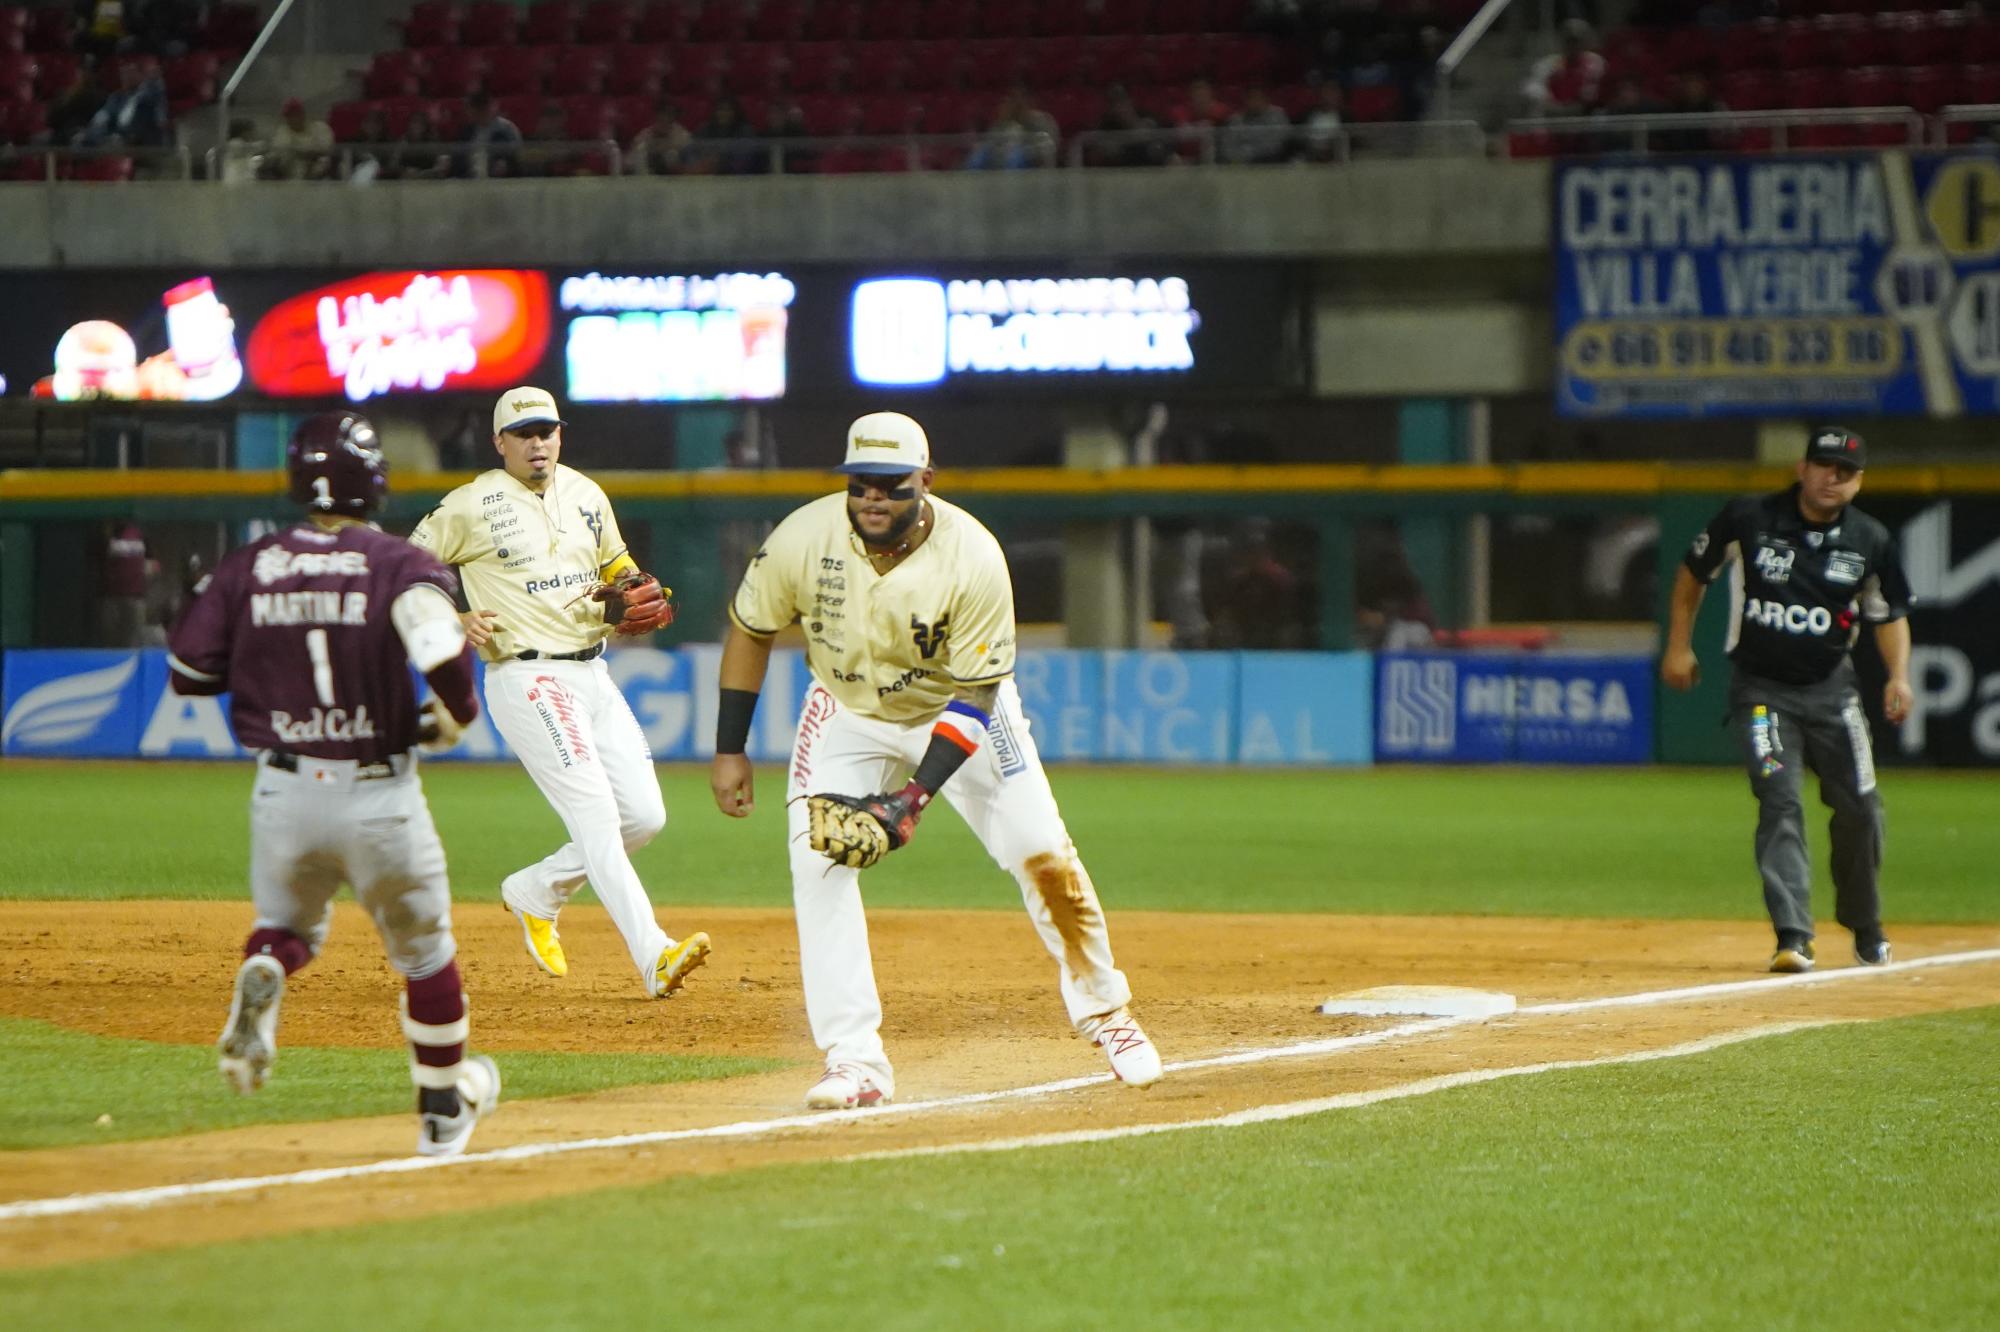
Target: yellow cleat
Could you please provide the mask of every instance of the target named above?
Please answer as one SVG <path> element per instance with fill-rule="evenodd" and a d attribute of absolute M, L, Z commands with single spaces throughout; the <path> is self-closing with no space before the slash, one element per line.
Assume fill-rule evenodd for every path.
<path fill-rule="evenodd" d="M 678 943 L 669 943 L 660 955 L 649 982 L 648 991 L 650 997 L 667 998 L 680 989 L 689 975 L 705 963 L 710 951 L 710 941 L 705 932 L 696 932 Z"/>
<path fill-rule="evenodd" d="M 504 903 L 505 909 L 517 916 L 521 923 L 526 950 L 538 966 L 549 975 L 560 978 L 567 976 L 568 964 L 555 921 L 518 911 L 510 904 Z"/>

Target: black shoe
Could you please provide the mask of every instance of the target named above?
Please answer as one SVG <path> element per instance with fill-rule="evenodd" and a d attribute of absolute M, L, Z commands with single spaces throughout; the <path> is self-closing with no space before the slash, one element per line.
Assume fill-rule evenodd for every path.
<path fill-rule="evenodd" d="M 1881 934 L 1856 935 L 1854 949 L 1856 961 L 1863 966 L 1878 966 L 1888 964 L 1892 959 L 1892 946 Z"/>
<path fill-rule="evenodd" d="M 1769 969 L 1773 973 L 1801 974 L 1813 970 L 1815 963 L 1815 954 L 1810 939 L 1799 936 L 1781 936 L 1778 947 L 1772 958 Z"/>

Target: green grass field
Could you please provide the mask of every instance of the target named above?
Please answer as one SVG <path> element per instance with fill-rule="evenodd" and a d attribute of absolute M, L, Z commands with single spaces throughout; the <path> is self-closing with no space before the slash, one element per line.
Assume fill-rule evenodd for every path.
<path fill-rule="evenodd" d="M 314 1296 L 272 1312 L 288 1328 L 418 1327 L 1041 1328 L 1990 1328 L 2000 1324 L 2000 1134 L 1991 1118 L 2000 1009 L 1762 1039 L 1679 1060 L 1523 1078 L 1266 1126 L 1017 1153 L 755 1170 L 454 1217 L 222 1246 L 0 1277 L 0 1299 L 17 1326 L 236 1327 L 269 1287 L 249 1274 L 310 1273 Z"/>
<path fill-rule="evenodd" d="M 382 1224 L 0 1276 L 0 1307 L 18 1327 L 226 1328 L 266 1317 L 290 1327 L 557 1329 L 619 1321 L 722 1327 L 1244 1327 L 2000 1327 L 1999 1008 L 1766 1037 L 1681 1060 L 1544 1074 L 1280 1123 L 1012 1153 L 754 1169 L 427 1221 Z M 1761 918 L 1743 778 L 1725 770 L 1240 772 L 1068 769 L 1054 774 L 1069 824 L 1111 909 Z M 248 765 L 0 765 L 10 836 L 0 899 L 244 898 Z M 0 1146 L 22 1147 L 407 1109 L 394 1052 L 286 1049 L 285 1080 L 249 1103 L 216 1096 L 209 1050 L 92 1038 L 15 1020 L 0 1023 Z M 1979 775 L 1890 771 L 1885 901 L 1891 921 L 2000 922 L 2000 779 Z M 661 901 L 787 907 L 777 767 L 760 769 L 766 801 L 747 823 L 714 814 L 701 768 L 662 767 L 669 830 L 638 859 Z M 500 875 L 550 849 L 560 828 L 518 768 L 435 766 L 425 776 L 461 899 L 493 900 Z M 951 814 L 932 813 L 915 844 L 870 876 L 871 905 L 1019 908 L 1014 888 Z M 764 1063 L 512 1052 L 509 1099 L 721 1075 Z M 302 1281 L 313 1296 L 264 1308 L 255 1299 Z"/>
<path fill-rule="evenodd" d="M 1762 911 L 1750 848 L 1755 807 L 1734 770 L 1514 770 L 1234 771 L 1068 768 L 1053 775 L 1067 823 L 1110 907 L 1132 909 L 1732 918 Z M 29 764 L 0 762 L 0 807 L 25 831 L 0 869 L 0 898 L 238 898 L 246 896 L 248 764 Z M 1890 830 L 1883 888 L 1891 917 L 1906 921 L 2000 920 L 2000 777 L 1925 770 L 1885 775 Z M 658 901 L 788 907 L 791 893 L 783 853 L 782 769 L 765 764 L 759 808 L 748 821 L 727 820 L 713 809 L 703 767 L 661 767 L 670 824 L 636 861 Z M 459 899 L 495 901 L 500 877 L 554 849 L 562 828 L 518 766 L 433 764 L 424 777 Z M 1015 891 L 953 814 L 934 810 L 914 843 L 869 875 L 872 905 L 1019 908 Z M 1815 849 L 1824 855 L 1823 821 L 1813 816 Z"/>

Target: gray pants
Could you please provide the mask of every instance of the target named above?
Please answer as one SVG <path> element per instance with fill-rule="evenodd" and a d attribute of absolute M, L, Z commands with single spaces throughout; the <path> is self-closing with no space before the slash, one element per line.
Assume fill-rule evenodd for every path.
<path fill-rule="evenodd" d="M 1801 794 L 1806 765 L 1818 775 L 1820 800 L 1830 809 L 1831 869 L 1836 895 L 1836 920 L 1859 936 L 1881 934 L 1878 882 L 1884 826 L 1867 721 L 1849 665 L 1824 681 L 1810 686 L 1788 685 L 1736 670 L 1730 687 L 1730 724 L 1743 747 L 1751 786 L 1760 808 L 1754 847 L 1768 911 L 1779 936 L 1813 937 L 1814 929 L 1810 905 L 1810 871 Z"/>

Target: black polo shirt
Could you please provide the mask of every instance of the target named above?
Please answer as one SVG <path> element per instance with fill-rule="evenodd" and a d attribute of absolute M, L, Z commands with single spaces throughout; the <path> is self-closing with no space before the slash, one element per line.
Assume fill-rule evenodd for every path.
<path fill-rule="evenodd" d="M 1831 523 L 1808 523 L 1798 507 L 1798 484 L 1784 491 L 1732 500 L 1693 541 L 1683 564 L 1706 585 L 1726 563 L 1730 565 L 1731 619 L 1727 635 L 1727 654 L 1743 671 L 1785 683 L 1804 685 L 1823 681 L 1841 666 L 1856 639 L 1860 619 L 1879 624 L 1906 616 L 1911 594 L 1895 541 L 1884 524 L 1850 505 Z"/>

